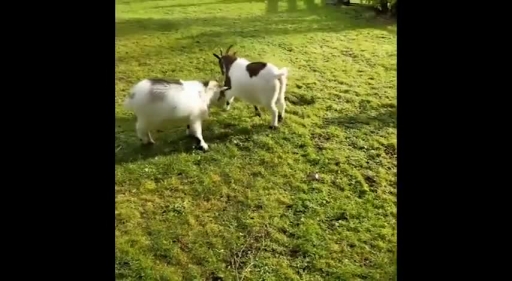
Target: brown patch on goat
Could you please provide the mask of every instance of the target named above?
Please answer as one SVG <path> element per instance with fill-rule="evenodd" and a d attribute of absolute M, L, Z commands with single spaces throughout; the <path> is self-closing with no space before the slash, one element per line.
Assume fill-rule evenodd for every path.
<path fill-rule="evenodd" d="M 230 76 L 227 76 L 225 80 L 224 85 L 226 87 L 227 87 L 229 88 L 224 91 L 224 92 L 231 89 L 231 81 Z"/>
<path fill-rule="evenodd" d="M 222 75 L 228 75 L 231 67 L 234 62 L 238 59 L 235 55 L 236 54 L 227 54 L 219 56 L 220 55 L 214 54 L 213 54 L 218 60 L 219 67 Z"/>
<path fill-rule="evenodd" d="M 231 90 L 231 81 L 229 76 L 229 72 L 231 67 L 236 60 L 238 59 L 236 56 L 236 52 L 232 53 L 234 54 L 229 54 L 230 49 L 234 46 L 230 45 L 227 49 L 225 54 L 224 55 L 221 49 L 220 52 L 220 56 L 214 53 L 213 55 L 218 59 L 219 69 L 220 67 L 221 72 L 225 77 L 224 86 L 229 88 L 227 90 Z M 221 93 L 221 97 L 224 96 L 224 93 Z"/>
<path fill-rule="evenodd" d="M 234 62 L 238 59 L 236 56 L 232 55 L 225 55 L 220 58 L 222 58 L 222 62 L 224 66 L 225 71 L 225 75 L 229 75 L 229 73 L 230 69 Z"/>
<path fill-rule="evenodd" d="M 246 71 L 248 72 L 250 78 L 257 76 L 267 65 L 267 63 L 263 62 L 251 62 L 253 63 L 249 63 L 246 67 Z"/>
<path fill-rule="evenodd" d="M 228 87 L 228 89 L 220 91 L 219 97 L 218 100 L 219 101 L 224 98 L 226 97 L 225 94 L 226 91 L 231 89 L 231 80 L 229 76 L 227 76 L 225 80 L 224 85 L 226 87 Z"/>
<path fill-rule="evenodd" d="M 225 74 L 225 78 L 224 85 L 226 87 L 228 87 L 229 88 L 225 90 L 231 90 L 231 80 L 229 74 L 230 69 L 232 65 L 237 59 L 235 56 L 231 55 L 225 55 L 221 57 L 220 63 L 224 64 L 224 68 L 220 68 L 223 70 L 225 67 L 226 71 L 227 72 L 222 71 L 224 76 Z M 225 91 L 222 91 L 220 97 L 225 97 Z"/>

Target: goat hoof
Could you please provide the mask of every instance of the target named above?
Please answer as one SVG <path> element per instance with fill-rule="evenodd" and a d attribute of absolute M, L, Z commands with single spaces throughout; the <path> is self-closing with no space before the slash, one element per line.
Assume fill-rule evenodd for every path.
<path fill-rule="evenodd" d="M 262 116 L 260 112 L 258 112 L 254 115 L 257 117 L 260 117 L 261 119 Z"/>
<path fill-rule="evenodd" d="M 206 152 L 208 150 L 208 146 L 206 145 L 196 145 L 195 147 L 197 150 Z"/>
<path fill-rule="evenodd" d="M 273 130 L 279 129 L 278 128 L 278 126 L 277 126 L 272 125 L 268 127 Z"/>
<path fill-rule="evenodd" d="M 149 141 L 147 142 L 143 142 L 140 144 L 144 147 L 149 147 L 154 145 L 156 143 L 153 141 Z"/>

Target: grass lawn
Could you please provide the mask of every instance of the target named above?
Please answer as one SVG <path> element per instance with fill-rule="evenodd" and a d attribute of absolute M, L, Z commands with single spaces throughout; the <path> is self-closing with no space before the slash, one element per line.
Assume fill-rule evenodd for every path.
<path fill-rule="evenodd" d="M 264 1 L 234 0 L 117 0 L 116 10 L 116 275 L 118 280 L 270 280 L 390 280 L 395 278 L 396 256 L 396 25 L 356 7 L 328 8 L 307 7 L 301 0 L 295 9 L 282 0 L 276 12 L 268 12 Z M 205 153 L 191 149 L 194 142 L 185 136 L 185 127 L 164 127 L 160 133 L 152 133 L 157 145 L 149 149 L 141 147 L 134 130 L 135 118 L 121 106 L 132 84 L 148 77 L 192 79 L 221 78 L 217 63 L 212 53 L 233 43 L 239 56 L 252 60 L 271 61 L 279 67 L 288 66 L 290 71 L 285 121 L 277 131 L 269 130 L 270 113 L 264 110 L 262 118 L 255 117 L 253 106 L 236 100 L 230 111 L 214 108 L 203 126 L 203 136 L 211 149 Z M 321 178 L 314 180 L 308 176 L 317 172 Z"/>

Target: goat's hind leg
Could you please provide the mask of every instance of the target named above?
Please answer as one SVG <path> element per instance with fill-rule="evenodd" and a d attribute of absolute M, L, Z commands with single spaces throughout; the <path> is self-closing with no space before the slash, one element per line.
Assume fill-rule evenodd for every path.
<path fill-rule="evenodd" d="M 285 97 L 285 93 L 287 85 L 287 80 L 285 77 L 281 77 L 279 81 L 279 90 L 278 97 L 276 101 L 276 105 L 279 111 L 278 118 L 278 122 L 282 122 L 284 118 L 286 106 Z"/>
<path fill-rule="evenodd" d="M 276 104 L 276 106 L 278 110 L 278 123 L 280 123 L 282 122 L 284 118 L 286 105 L 284 101 L 278 100 Z"/>
<path fill-rule="evenodd" d="M 272 121 L 270 127 L 272 129 L 276 129 L 278 126 L 279 114 L 280 116 L 279 111 L 276 105 L 278 101 L 279 95 L 279 88 L 277 87 L 273 87 L 272 90 L 273 95 L 272 98 L 267 105 L 267 108 L 271 111 L 272 115 Z M 275 86 L 279 85 L 277 81 L 275 81 Z"/>
<path fill-rule="evenodd" d="M 150 127 L 146 121 L 144 120 L 138 119 L 136 125 L 136 131 L 139 138 L 144 145 L 151 145 L 155 143 L 149 131 Z"/>
<path fill-rule="evenodd" d="M 232 97 L 228 100 L 226 102 L 225 109 L 228 110 L 230 109 L 231 105 L 233 102 L 235 97 L 234 96 Z"/>
<path fill-rule="evenodd" d="M 272 103 L 269 107 L 270 112 L 271 110 L 272 115 L 272 119 L 271 124 L 269 128 L 272 129 L 277 129 L 278 125 L 278 120 L 279 112 L 275 103 Z"/>
<path fill-rule="evenodd" d="M 205 142 L 202 135 L 202 123 L 199 119 L 199 121 L 195 121 L 191 122 L 189 126 L 187 126 L 191 129 L 189 130 L 191 135 L 195 137 L 197 141 L 197 147 L 201 150 L 205 151 L 208 150 L 208 146 Z"/>

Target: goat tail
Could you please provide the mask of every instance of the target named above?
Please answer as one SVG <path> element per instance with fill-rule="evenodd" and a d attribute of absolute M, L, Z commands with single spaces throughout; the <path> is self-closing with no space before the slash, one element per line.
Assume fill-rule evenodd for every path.
<path fill-rule="evenodd" d="M 279 69 L 276 74 L 276 78 L 280 79 L 282 77 L 287 77 L 288 75 L 288 68 L 286 67 L 282 67 L 284 68 Z"/>

